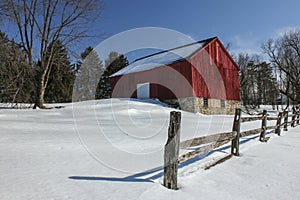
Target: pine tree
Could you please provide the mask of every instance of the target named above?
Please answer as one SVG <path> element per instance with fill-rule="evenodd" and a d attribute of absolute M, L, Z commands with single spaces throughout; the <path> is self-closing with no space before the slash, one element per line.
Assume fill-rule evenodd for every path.
<path fill-rule="evenodd" d="M 33 70 L 27 63 L 25 54 L 22 50 L 19 44 L 17 44 L 13 41 L 9 40 L 5 33 L 0 31 L 0 78 L 1 82 L 0 89 L 0 102 L 6 102 L 11 103 L 14 105 L 17 103 L 25 103 L 32 102 L 34 97 L 33 81 Z"/>
<path fill-rule="evenodd" d="M 258 95 L 258 103 L 263 104 L 275 104 L 275 101 L 278 94 L 278 89 L 277 91 L 276 82 L 273 73 L 273 71 L 269 63 L 263 62 L 262 62 L 257 65 L 257 75 Z"/>
<path fill-rule="evenodd" d="M 118 54 L 118 53 L 113 51 L 113 52 L 110 53 L 108 58 L 109 59 L 105 60 L 105 70 L 101 77 L 99 82 L 98 84 L 96 96 L 97 99 L 110 98 L 111 96 L 112 91 L 111 84 L 111 80 L 110 76 L 128 65 L 128 61 L 126 57 L 123 55 Z"/>
<path fill-rule="evenodd" d="M 246 54 L 239 54 L 237 63 L 238 63 L 240 67 L 240 80 L 241 96 L 242 102 L 245 108 L 249 110 L 253 109 L 262 104 L 274 104 L 276 97 L 278 93 L 276 82 L 274 76 L 273 71 L 269 63 L 264 62 L 259 59 L 259 56 L 250 57 Z"/>
<path fill-rule="evenodd" d="M 96 91 L 97 84 L 103 71 L 103 66 L 102 62 L 99 57 L 97 52 L 91 47 L 89 47 L 81 54 L 81 58 L 83 61 L 78 62 L 78 72 L 75 84 L 75 88 L 74 101 L 79 101 L 90 100 L 95 99 Z"/>
<path fill-rule="evenodd" d="M 53 44 L 50 45 L 54 45 L 53 51 L 54 51 L 52 62 L 50 66 L 50 73 L 46 91 L 45 94 L 45 101 L 51 103 L 64 102 L 68 102 L 72 101 L 72 95 L 73 85 L 75 78 L 75 71 L 72 70 L 72 68 L 70 60 L 68 56 L 68 52 L 67 50 L 62 43 L 58 40 Z M 49 46 L 48 50 L 49 52 L 51 48 Z"/>

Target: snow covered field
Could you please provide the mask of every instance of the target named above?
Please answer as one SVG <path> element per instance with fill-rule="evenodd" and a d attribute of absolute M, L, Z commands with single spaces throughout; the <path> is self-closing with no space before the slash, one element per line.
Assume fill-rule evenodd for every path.
<path fill-rule="evenodd" d="M 180 166 L 178 179 L 180 189 L 176 191 L 168 190 L 161 185 L 162 181 L 163 147 L 167 138 L 168 119 L 171 109 L 157 104 L 126 100 L 112 99 L 113 100 L 91 101 L 70 104 L 66 104 L 64 109 L 37 110 L 0 110 L 0 200 L 27 199 L 155 199 L 300 199 L 300 161 L 299 157 L 300 147 L 300 126 L 293 128 L 279 136 L 269 133 L 270 139 L 267 143 L 258 143 L 258 135 L 241 139 L 240 157 L 234 157 L 227 161 L 208 170 L 202 170 L 205 165 L 215 159 L 225 155 L 230 151 L 229 144 L 206 155 Z M 201 135 L 231 131 L 233 116 L 209 116 L 182 112 L 182 120 L 181 141 Z M 242 130 L 260 128 L 260 121 L 242 124 Z"/>

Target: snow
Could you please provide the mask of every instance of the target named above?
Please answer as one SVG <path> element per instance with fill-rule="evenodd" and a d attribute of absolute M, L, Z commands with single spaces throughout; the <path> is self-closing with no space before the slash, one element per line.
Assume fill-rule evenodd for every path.
<path fill-rule="evenodd" d="M 207 44 L 205 42 L 201 42 L 199 43 L 195 43 L 178 48 L 171 50 L 170 50 L 155 54 L 155 55 L 143 58 L 144 59 L 137 60 L 121 70 L 117 72 L 110 76 L 112 77 L 138 72 L 149 70 L 162 66 L 170 64 L 180 60 L 182 60 L 189 57 L 190 56 L 198 50 L 202 48 L 204 44 Z"/>
<path fill-rule="evenodd" d="M 163 146 L 166 140 L 169 112 L 174 109 L 153 101 L 144 102 L 125 99 L 111 99 L 113 100 L 89 101 L 62 105 L 67 107 L 61 109 L 39 110 L 18 110 L 8 109 L 0 110 L 0 195 L 2 200 L 45 199 L 148 199 L 285 199 L 300 199 L 300 193 L 298 189 L 300 185 L 300 161 L 298 153 L 300 149 L 300 127 L 290 128 L 288 132 L 283 131 L 280 137 L 271 132 L 267 134 L 272 138 L 266 143 L 258 142 L 258 135 L 242 138 L 240 148 L 241 156 L 233 158 L 208 170 L 202 169 L 214 160 L 228 154 L 230 150 L 229 143 L 207 154 L 180 165 L 178 179 L 180 189 L 176 191 L 168 190 L 161 185 L 162 181 Z M 182 123 L 181 140 L 189 139 L 196 136 L 231 131 L 233 116 L 219 115 L 211 116 L 182 112 Z M 242 123 L 242 130 L 261 127 L 259 122 Z M 181 154 L 186 151 L 181 150 Z"/>

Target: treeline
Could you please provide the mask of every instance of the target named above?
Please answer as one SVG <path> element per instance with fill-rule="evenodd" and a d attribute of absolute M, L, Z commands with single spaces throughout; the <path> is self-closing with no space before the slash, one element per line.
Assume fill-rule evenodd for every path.
<path fill-rule="evenodd" d="M 292 104 L 295 105 L 300 104 L 300 28 L 287 32 L 281 37 L 273 39 L 269 39 L 266 43 L 262 44 L 262 55 L 253 55 L 251 56 L 244 54 L 240 54 L 236 57 L 236 61 L 240 67 L 240 77 L 241 99 L 242 103 L 246 108 L 251 109 L 258 107 L 263 104 L 266 105 L 288 105 Z M 269 61 L 267 62 L 260 58 L 264 55 L 268 55 Z"/>
<path fill-rule="evenodd" d="M 114 52 L 110 53 L 104 64 L 95 50 L 91 47 L 86 48 L 81 54 L 80 59 L 74 63 L 71 62 L 67 48 L 58 40 L 50 44 L 46 51 L 46 57 L 48 57 L 50 51 L 52 51 L 52 56 L 47 83 L 44 95 L 44 99 L 46 103 L 51 103 L 70 102 L 74 100 L 85 100 L 106 98 L 110 98 L 111 90 L 110 80 L 109 76 L 129 64 L 125 56 Z M 0 31 L 0 77 L 1 81 L 0 96 L 0 102 L 6 102 L 15 105 L 18 103 L 34 103 L 37 93 L 36 89 L 39 82 L 38 77 L 40 77 L 40 62 L 38 61 L 33 67 L 29 65 L 24 51 L 21 46 L 8 38 L 6 34 Z M 76 78 L 79 86 L 79 92 L 76 93 L 80 98 L 73 97 L 73 90 L 77 92 L 74 86 Z"/>
<path fill-rule="evenodd" d="M 247 55 L 249 54 L 239 54 L 237 59 L 237 63 L 240 68 L 240 88 L 242 105 L 246 106 L 249 109 L 254 109 L 260 105 L 264 104 L 265 105 L 275 105 L 279 94 L 276 77 L 275 79 L 274 75 L 272 65 L 260 59 L 258 55 L 252 56 Z"/>
<path fill-rule="evenodd" d="M 3 68 L 1 71 L 12 70 L 6 67 L 13 67 L 13 71 L 14 75 L 7 77 L 7 73 L 1 73 L 6 84 L 2 84 L 1 95 L 1 101 L 14 102 L 30 102 L 34 103 L 33 108 L 46 108 L 44 104 L 46 99 L 49 102 L 66 101 L 70 101 L 71 87 L 72 83 L 77 75 L 78 69 L 74 69 L 81 66 L 77 63 L 71 64 L 68 51 L 72 50 L 72 44 L 90 37 L 93 32 L 92 30 L 95 26 L 96 21 L 103 10 L 103 4 L 102 0 L 91 0 L 87 1 L 77 0 L 57 0 L 53 1 L 27 0 L 0 0 L 0 21 L 1 25 L 9 24 L 10 31 L 15 32 L 14 38 L 17 43 L 16 45 L 14 41 L 8 42 L 12 47 L 11 51 L 8 47 L 4 47 L 3 51 L 10 50 L 11 55 L 5 55 L 6 57 L 1 64 Z M 14 65 L 19 62 L 27 66 L 24 67 Z M 7 40 L 7 36 L 3 35 L 4 40 Z M 15 58 L 20 59 L 16 62 Z"/>

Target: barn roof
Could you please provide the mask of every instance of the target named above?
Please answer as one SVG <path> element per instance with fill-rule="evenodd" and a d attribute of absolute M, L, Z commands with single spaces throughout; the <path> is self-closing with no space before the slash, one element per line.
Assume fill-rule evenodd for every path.
<path fill-rule="evenodd" d="M 168 65 L 181 60 L 188 58 L 201 49 L 209 43 L 217 37 L 215 37 L 207 39 L 182 46 L 152 54 L 138 59 L 133 62 L 126 67 L 117 72 L 110 76 L 112 77 L 139 72 L 148 70 L 156 68 L 164 65 Z"/>

